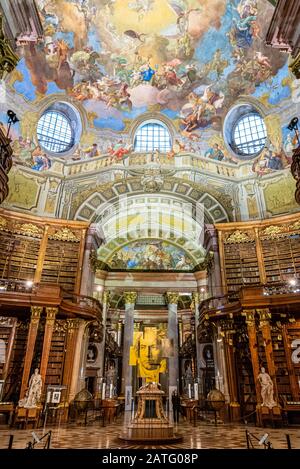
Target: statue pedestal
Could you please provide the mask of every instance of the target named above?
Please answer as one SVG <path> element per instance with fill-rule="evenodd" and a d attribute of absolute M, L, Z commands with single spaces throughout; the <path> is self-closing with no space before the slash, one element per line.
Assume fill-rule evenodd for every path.
<path fill-rule="evenodd" d="M 265 406 L 261 406 L 258 410 L 260 418 L 259 420 L 264 427 L 266 423 L 271 423 L 272 427 L 274 424 L 276 422 L 282 423 L 282 414 L 281 409 L 279 406 L 275 406 L 271 408 Z"/>
<path fill-rule="evenodd" d="M 174 425 L 170 423 L 164 412 L 163 407 L 162 398 L 165 393 L 159 389 L 157 383 L 149 383 L 137 390 L 138 402 L 138 407 L 135 415 L 125 432 L 118 437 L 123 440 L 138 441 L 146 441 L 157 442 L 162 441 L 175 442 L 183 440 L 181 436 L 174 433 Z"/>

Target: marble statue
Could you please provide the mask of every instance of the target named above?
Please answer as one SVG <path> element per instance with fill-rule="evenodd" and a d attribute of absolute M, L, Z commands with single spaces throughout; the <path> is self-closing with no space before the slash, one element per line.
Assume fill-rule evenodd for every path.
<path fill-rule="evenodd" d="M 273 407 L 277 406 L 277 404 L 274 400 L 273 396 L 274 390 L 274 386 L 271 378 L 269 374 L 267 373 L 266 372 L 264 367 L 261 367 L 261 372 L 258 376 L 258 380 L 261 386 L 262 407 L 263 406 L 265 406 L 269 408 L 273 408 Z"/>
<path fill-rule="evenodd" d="M 106 397 L 113 398 L 116 394 L 117 374 L 117 373 L 114 362 L 111 362 L 108 369 L 106 373 Z"/>
<path fill-rule="evenodd" d="M 36 368 L 33 375 L 31 377 L 29 383 L 29 385 L 24 398 L 19 401 L 19 407 L 30 408 L 37 407 L 39 403 L 41 397 L 42 387 L 42 378 L 40 374 L 39 375 L 39 370 L 40 369 Z"/>

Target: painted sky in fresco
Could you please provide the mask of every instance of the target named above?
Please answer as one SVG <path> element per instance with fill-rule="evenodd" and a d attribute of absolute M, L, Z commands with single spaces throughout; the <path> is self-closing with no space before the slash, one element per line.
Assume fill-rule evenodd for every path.
<path fill-rule="evenodd" d="M 17 68 L 23 78 L 14 83 L 14 89 L 30 102 L 53 93 L 66 93 L 82 104 L 88 112 L 93 113 L 93 125 L 99 129 L 108 128 L 118 132 L 125 129 L 125 120 L 134 118 L 148 110 L 160 111 L 172 119 L 178 119 L 183 135 L 210 129 L 221 130 L 222 119 L 230 107 L 240 95 L 250 95 L 276 106 L 291 95 L 285 55 L 276 50 L 267 48 L 264 43 L 267 26 L 265 19 L 271 17 L 274 7 L 262 0 L 69 0 L 38 0 L 45 36 L 44 42 L 34 46 L 34 50 L 26 45 L 18 51 L 22 58 Z"/>

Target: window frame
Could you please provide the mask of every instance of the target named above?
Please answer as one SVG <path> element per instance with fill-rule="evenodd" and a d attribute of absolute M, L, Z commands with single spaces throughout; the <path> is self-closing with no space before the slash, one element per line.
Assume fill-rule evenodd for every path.
<path fill-rule="evenodd" d="M 164 122 L 157 119 L 149 119 L 142 122 L 137 128 L 134 134 L 133 141 L 134 152 L 139 153 L 149 153 L 157 150 L 161 153 L 166 153 L 172 150 L 172 134 L 168 126 Z M 146 144 L 142 146 L 143 140 L 143 134 L 139 135 L 147 126 L 154 126 L 150 130 L 151 136 L 151 140 L 146 140 L 148 133 L 148 128 L 144 137 Z M 159 127 L 158 131 L 156 134 L 153 129 Z M 160 141 L 161 137 L 163 137 L 163 145 Z M 137 143 L 137 139 L 141 139 L 141 143 L 139 140 Z"/>
<path fill-rule="evenodd" d="M 259 112 L 253 110 L 242 114 L 237 118 L 232 127 L 231 134 L 231 145 L 232 149 L 236 155 L 241 157 L 250 159 L 254 158 L 260 154 L 266 146 L 267 138 L 267 131 L 266 126 L 262 117 Z M 251 117 L 257 117 L 260 119 L 261 127 L 264 132 L 264 136 L 256 139 L 252 139 L 254 131 L 251 131 L 251 125 L 249 125 L 249 135 L 251 136 L 251 140 L 245 140 L 244 142 L 236 143 L 236 131 L 238 130 L 241 139 L 241 133 L 238 129 L 239 125 L 248 118 L 248 122 Z M 254 147 L 259 145 L 260 147 L 258 150 L 250 153 L 249 150 L 249 147 Z M 256 123 L 255 126 L 255 131 L 258 135 L 259 129 Z M 246 127 L 244 124 L 244 128 L 245 138 L 247 136 Z M 247 147 L 248 151 L 246 152 L 241 149 L 241 147 Z M 255 146 L 255 143 L 264 140 L 263 145 L 258 143 Z"/>
<path fill-rule="evenodd" d="M 37 124 L 36 130 L 38 143 L 44 150 L 54 155 L 60 156 L 64 154 L 72 149 L 75 143 L 75 135 L 71 120 L 67 114 L 61 111 L 54 108 L 47 108 L 40 117 Z M 55 138 L 55 125 L 59 117 L 68 124 L 69 129 L 70 133 L 70 137 L 69 141 L 57 140 Z M 46 128 L 45 124 L 40 121 L 47 118 L 45 117 L 50 114 L 57 115 L 55 124 L 51 124 L 51 117 L 48 126 L 49 131 L 50 125 L 54 126 L 51 137 L 49 134 L 46 130 L 46 133 L 39 132 L 39 126 L 42 125 Z M 51 140 L 50 148 L 45 145 L 45 137 Z M 54 149 L 56 146 L 61 146 L 64 145 L 64 148 L 60 150 Z M 66 130 L 64 134 L 66 136 Z"/>

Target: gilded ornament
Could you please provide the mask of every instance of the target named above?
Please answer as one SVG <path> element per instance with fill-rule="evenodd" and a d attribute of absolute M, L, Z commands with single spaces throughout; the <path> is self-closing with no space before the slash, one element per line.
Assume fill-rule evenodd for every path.
<path fill-rule="evenodd" d="M 31 306 L 31 322 L 33 323 L 37 323 L 39 321 L 41 314 L 43 310 L 43 307 L 39 306 Z"/>
<path fill-rule="evenodd" d="M 54 240 L 72 242 L 79 242 L 80 240 L 80 238 L 75 235 L 69 228 L 65 227 L 55 232 L 55 234 L 51 235 L 49 235 L 49 238 Z"/>
<path fill-rule="evenodd" d="M 263 230 L 261 233 L 261 238 L 272 239 L 273 239 L 284 236 L 286 233 L 286 228 L 283 226 L 279 226 L 271 225 Z"/>
<path fill-rule="evenodd" d="M 252 241 L 248 234 L 239 230 L 237 230 L 234 232 L 226 239 L 225 244 L 229 244 L 250 242 Z"/>
<path fill-rule="evenodd" d="M 67 320 L 56 320 L 55 322 L 54 331 L 59 333 L 63 333 L 67 332 L 68 327 Z"/>
<path fill-rule="evenodd" d="M 300 230 L 300 221 L 296 221 L 296 222 L 289 226 L 290 231 L 296 231 Z"/>
<path fill-rule="evenodd" d="M 135 292 L 124 292 L 124 296 L 125 304 L 132 304 L 134 305 L 136 301 L 137 295 L 137 293 Z"/>
<path fill-rule="evenodd" d="M 177 305 L 179 297 L 179 294 L 175 292 L 167 292 L 166 295 L 167 303 L 170 304 L 175 304 Z"/>
<path fill-rule="evenodd" d="M 53 324 L 55 319 L 57 312 L 58 314 L 58 308 L 54 307 L 47 307 L 45 308 L 46 312 L 46 317 L 47 323 L 52 322 Z"/>
<path fill-rule="evenodd" d="M 43 233 L 43 229 L 39 227 L 36 225 L 30 223 L 26 223 L 24 224 L 19 224 L 15 226 L 14 231 L 15 232 L 22 235 L 33 237 L 42 238 Z"/>
<path fill-rule="evenodd" d="M 7 226 L 7 221 L 4 217 L 0 216 L 0 230 L 4 230 Z"/>
<path fill-rule="evenodd" d="M 300 51 L 295 58 L 289 65 L 289 67 L 291 71 L 296 78 L 296 79 L 300 79 Z"/>
<path fill-rule="evenodd" d="M 71 332 L 76 329 L 80 329 L 79 328 L 83 321 L 78 319 L 67 319 L 67 323 L 68 331 Z"/>

